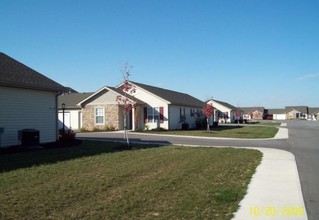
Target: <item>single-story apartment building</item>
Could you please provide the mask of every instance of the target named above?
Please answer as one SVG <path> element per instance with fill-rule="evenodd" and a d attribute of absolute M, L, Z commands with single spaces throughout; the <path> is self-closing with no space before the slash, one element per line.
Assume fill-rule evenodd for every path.
<path fill-rule="evenodd" d="M 272 116 L 272 119 L 275 120 L 302 119 L 308 119 L 314 117 L 315 112 L 312 112 L 309 107 L 305 106 L 287 106 L 283 109 L 267 109 L 267 115 Z"/>
<path fill-rule="evenodd" d="M 124 123 L 123 106 L 117 100 L 118 97 L 127 98 L 130 103 L 134 103 L 134 106 L 126 118 L 126 128 L 130 130 L 138 130 L 162 128 L 169 130 L 173 130 L 185 128 L 195 129 L 197 121 L 204 117 L 202 109 L 206 104 L 200 100 L 188 94 L 162 88 L 131 81 L 129 82 L 134 88 L 134 94 L 126 94 L 123 90 L 123 83 L 115 87 L 106 86 L 93 93 L 87 93 L 85 98 L 83 94 L 68 94 L 59 97 L 59 103 L 60 113 L 62 113 L 60 105 L 65 102 L 65 112 L 69 113 L 70 119 L 66 119 L 72 121 L 74 117 L 83 119 L 78 124 L 83 130 L 90 130 L 112 128 L 116 130 L 124 130 Z M 71 115 L 71 110 L 67 105 L 73 105 L 77 112 Z M 75 105 L 75 101 L 71 102 L 70 99 L 75 100 L 75 96 L 80 99 L 84 98 Z M 77 126 L 69 125 L 73 129 Z"/>
<path fill-rule="evenodd" d="M 234 123 L 238 118 L 239 120 L 243 119 L 243 110 L 232 105 L 228 103 L 220 101 L 213 99 L 211 99 L 205 102 L 208 104 L 213 105 L 214 111 L 214 115 L 215 121 L 217 121 L 220 123 Z"/>
<path fill-rule="evenodd" d="M 240 107 L 241 111 L 242 109 L 244 113 L 243 116 L 243 118 L 246 120 L 262 120 L 264 117 L 265 108 L 263 107 Z"/>
<path fill-rule="evenodd" d="M 55 142 L 58 138 L 57 96 L 63 92 L 64 87 L 56 82 L 16 60 L 3 53 L 0 53 L 0 98 L 1 102 L 0 115 L 0 147 L 6 147 L 21 144 L 21 138 L 19 141 L 19 131 L 25 129 L 33 129 L 39 131 L 39 143 Z"/>
<path fill-rule="evenodd" d="M 319 121 L 319 107 L 315 107 L 313 108 L 309 108 L 309 114 L 308 119 L 312 120 L 316 120 Z"/>
<path fill-rule="evenodd" d="M 277 120 L 286 120 L 287 116 L 285 110 L 286 109 L 267 109 L 267 116 L 269 116 L 272 118 L 270 119 Z"/>
<path fill-rule="evenodd" d="M 64 123 L 64 129 L 68 130 L 69 129 L 75 130 L 75 131 L 79 130 L 82 126 L 82 108 L 77 104 L 79 103 L 83 100 L 92 95 L 94 93 L 80 93 L 73 91 L 74 92 L 69 92 L 61 94 L 58 98 L 58 110 L 59 108 L 58 116 L 59 122 L 58 120 L 59 129 L 63 129 L 63 121 Z"/>
<path fill-rule="evenodd" d="M 285 110 L 287 117 L 287 119 L 306 119 L 308 118 L 309 110 L 307 106 L 287 106 L 286 105 Z"/>

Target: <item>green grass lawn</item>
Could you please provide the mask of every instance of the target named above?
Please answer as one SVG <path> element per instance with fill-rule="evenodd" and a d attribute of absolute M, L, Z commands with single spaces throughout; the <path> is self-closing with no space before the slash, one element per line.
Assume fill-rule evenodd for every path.
<path fill-rule="evenodd" d="M 237 127 L 236 125 L 232 126 L 227 125 L 227 126 L 220 125 L 220 126 L 212 128 L 210 133 L 205 130 L 187 130 L 165 131 L 144 131 L 142 132 L 149 133 L 163 134 L 172 135 L 179 135 L 192 136 L 213 137 L 236 138 L 271 138 L 275 136 L 278 131 L 278 128 L 274 127 L 262 126 L 241 126 Z"/>
<path fill-rule="evenodd" d="M 246 123 L 249 124 L 261 126 L 273 126 L 277 127 L 281 125 L 281 124 L 280 122 L 268 121 L 265 120 L 261 121 L 253 121 Z"/>
<path fill-rule="evenodd" d="M 128 151 L 112 152 L 113 143 L 85 141 L 81 145 L 74 147 L 40 150 L 28 152 L 0 155 L 0 219 L 224 219 L 231 219 L 245 193 L 251 178 L 261 160 L 262 154 L 255 150 L 224 148 L 196 148 L 172 146 L 149 148 Z"/>

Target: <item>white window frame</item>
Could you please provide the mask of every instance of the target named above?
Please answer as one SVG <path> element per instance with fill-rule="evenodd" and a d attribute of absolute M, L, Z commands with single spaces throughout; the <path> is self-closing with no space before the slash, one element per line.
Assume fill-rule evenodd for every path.
<path fill-rule="evenodd" d="M 104 125 L 105 123 L 105 108 L 100 106 L 98 106 L 94 108 L 94 124 L 97 125 Z M 101 122 L 97 122 L 97 117 L 102 117 L 102 122 L 100 123 Z M 101 112 L 97 112 L 98 110 L 102 110 Z"/>
<path fill-rule="evenodd" d="M 150 123 L 156 123 L 160 121 L 160 107 L 147 107 L 147 122 Z"/>

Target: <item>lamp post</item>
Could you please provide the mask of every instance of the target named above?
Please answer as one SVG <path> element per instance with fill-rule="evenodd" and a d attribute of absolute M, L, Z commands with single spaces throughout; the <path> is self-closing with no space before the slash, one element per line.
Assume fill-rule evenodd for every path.
<path fill-rule="evenodd" d="M 62 103 L 63 119 L 63 125 L 62 130 L 64 134 L 65 131 L 65 103 Z"/>

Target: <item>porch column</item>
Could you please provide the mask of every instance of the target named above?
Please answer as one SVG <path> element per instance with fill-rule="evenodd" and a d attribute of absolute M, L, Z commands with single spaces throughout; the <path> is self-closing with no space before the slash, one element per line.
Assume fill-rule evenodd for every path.
<path fill-rule="evenodd" d="M 133 132 L 135 129 L 135 108 L 136 107 L 132 108 L 132 126 L 131 124 L 132 128 Z"/>

